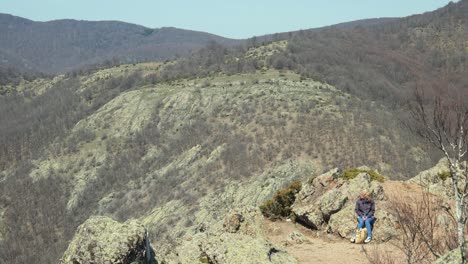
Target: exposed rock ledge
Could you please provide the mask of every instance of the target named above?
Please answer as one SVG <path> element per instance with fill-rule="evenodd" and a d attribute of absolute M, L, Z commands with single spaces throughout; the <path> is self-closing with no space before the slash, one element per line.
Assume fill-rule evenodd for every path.
<path fill-rule="evenodd" d="M 157 263 L 154 257 L 154 252 L 150 245 L 145 227 L 140 223 L 134 220 L 120 223 L 108 217 L 95 216 L 90 218 L 81 225 L 79 227 L 73 239 L 69 245 L 62 258 L 60 263 L 71 263 L 75 264 L 94 263 L 110 264 L 113 263 L 145 263 L 152 264 Z"/>

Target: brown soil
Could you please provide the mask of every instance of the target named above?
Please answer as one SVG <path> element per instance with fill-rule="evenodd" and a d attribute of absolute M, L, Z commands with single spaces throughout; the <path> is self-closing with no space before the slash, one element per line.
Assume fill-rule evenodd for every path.
<path fill-rule="evenodd" d="M 341 238 L 334 235 L 309 230 L 298 224 L 293 224 L 292 222 L 278 221 L 273 222 L 266 219 L 264 227 L 267 239 L 277 245 L 281 245 L 290 254 L 296 258 L 299 263 L 311 263 L 336 264 L 334 263 L 358 264 L 369 263 L 363 251 L 364 248 L 370 251 L 374 251 L 381 246 L 385 246 L 385 253 L 391 256 L 393 260 L 403 260 L 400 252 L 392 245 L 388 243 L 378 243 L 374 241 L 368 244 L 353 244 L 347 239 Z M 303 233 L 307 241 L 300 243 L 288 242 L 288 236 L 293 232 Z M 399 261 L 394 262 L 399 263 Z"/>

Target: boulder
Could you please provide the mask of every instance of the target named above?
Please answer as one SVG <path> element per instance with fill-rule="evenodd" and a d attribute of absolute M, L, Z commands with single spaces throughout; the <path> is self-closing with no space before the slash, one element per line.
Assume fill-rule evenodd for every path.
<path fill-rule="evenodd" d="M 342 180 L 338 178 L 340 170 L 338 169 L 334 169 L 330 171 L 314 178 L 309 182 L 304 184 L 300 192 L 296 196 L 295 202 L 291 208 L 298 222 L 311 229 L 320 229 L 323 224 L 327 221 L 331 215 L 339 210 L 346 201 L 347 197 L 344 196 L 335 188 L 340 185 Z"/>
<path fill-rule="evenodd" d="M 157 263 L 154 257 L 154 252 L 151 248 L 145 227 L 140 223 L 135 220 L 122 223 L 120 223 L 108 217 L 98 216 L 93 216 L 79 226 L 75 235 L 61 259 L 61 264 L 70 263 L 74 264 L 81 263 L 131 263 L 135 262 L 142 263 Z"/>
<path fill-rule="evenodd" d="M 358 221 L 357 223 L 356 215 L 354 211 L 355 206 L 353 204 L 349 204 L 337 213 L 332 215 L 328 224 L 328 232 L 336 234 L 344 238 L 350 238 L 353 234 L 356 228 Z M 377 208 L 375 215 L 376 219 L 373 230 L 373 236 L 375 240 L 383 241 L 387 241 L 396 236 L 397 234 L 396 224 L 394 217 L 390 214 L 383 208 Z"/>
<path fill-rule="evenodd" d="M 303 234 L 299 232 L 295 231 L 294 231 L 287 236 L 287 240 L 285 243 L 286 245 L 301 244 L 306 243 L 310 243 L 310 240 Z"/>
<path fill-rule="evenodd" d="M 297 222 L 303 225 L 308 228 L 316 230 L 320 228 L 324 222 L 324 220 L 322 212 L 321 212 L 318 207 L 317 209 L 315 204 L 313 204 L 315 205 L 298 207 L 294 209 L 293 210 Z"/>
<path fill-rule="evenodd" d="M 326 222 L 329 220 L 331 215 L 336 213 L 337 212 L 341 209 L 348 199 L 348 197 L 342 193 L 339 189 L 331 189 L 322 195 L 320 199 L 318 200 L 317 204 L 319 208 L 322 213 L 323 217 Z"/>
<path fill-rule="evenodd" d="M 421 186 L 425 189 L 434 194 L 440 197 L 451 199 L 453 196 L 453 186 L 450 177 L 443 179 L 439 175 L 449 172 L 448 162 L 444 157 L 433 167 L 423 171 L 414 177 L 408 180 L 408 182 L 417 184 Z"/>
<path fill-rule="evenodd" d="M 354 232 L 357 224 L 356 217 L 354 210 L 356 201 L 361 191 L 365 189 L 371 192 L 376 203 L 376 218 L 378 219 L 374 224 L 374 238 L 379 240 L 386 241 L 390 239 L 396 235 L 394 218 L 385 210 L 386 206 L 386 200 L 383 187 L 381 183 L 377 181 L 371 181 L 371 176 L 367 173 L 360 173 L 355 178 L 348 180 L 343 179 L 339 177 L 340 170 L 334 169 L 315 178 L 304 186 L 300 193 L 296 197 L 296 201 L 292 206 L 292 210 L 296 217 L 297 222 L 311 229 L 324 231 L 336 234 L 344 238 L 350 238 Z"/>
<path fill-rule="evenodd" d="M 371 181 L 370 175 L 366 173 L 360 173 L 353 179 L 344 182 L 342 187 L 340 187 L 340 191 L 346 195 L 350 201 L 354 201 L 358 198 L 361 191 L 365 189 L 371 192 L 374 200 L 383 200 L 384 198 L 382 185 L 376 181 Z"/>
<path fill-rule="evenodd" d="M 244 220 L 243 216 L 241 214 L 237 213 L 232 213 L 234 214 L 228 214 L 223 225 L 224 228 L 226 232 L 232 233 L 236 233 L 239 229 L 241 225 L 241 224 Z"/>
<path fill-rule="evenodd" d="M 328 224 L 329 228 L 328 230 L 330 233 L 334 233 L 344 238 L 350 238 L 355 230 L 357 225 L 357 222 L 354 210 L 354 205 L 349 204 L 337 213 L 331 216 Z"/>
<path fill-rule="evenodd" d="M 171 249 L 178 254 L 171 259 L 166 259 L 168 263 L 215 263 L 219 264 L 224 263 L 297 263 L 297 260 L 288 254 L 285 250 L 278 246 L 273 244 L 265 239 L 262 228 L 264 219 L 258 209 L 241 209 L 237 208 L 229 213 L 222 221 L 207 226 L 205 231 L 195 233 L 188 239 L 179 242 L 177 246 Z"/>
<path fill-rule="evenodd" d="M 375 239 L 382 241 L 388 241 L 397 236 L 398 236 L 398 226 L 395 217 L 383 208 L 378 208 L 376 211 L 375 216 L 377 220 L 374 224 L 374 232 L 373 234 Z"/>
<path fill-rule="evenodd" d="M 226 233 L 207 235 L 205 232 L 195 235 L 192 241 L 188 241 L 181 245 L 178 249 L 179 254 L 177 262 L 182 263 L 218 263 L 216 264 L 230 263 L 297 263 L 297 260 L 291 256 L 284 250 L 279 247 L 275 246 L 262 237 L 253 237 L 248 235 L 236 233 Z"/>

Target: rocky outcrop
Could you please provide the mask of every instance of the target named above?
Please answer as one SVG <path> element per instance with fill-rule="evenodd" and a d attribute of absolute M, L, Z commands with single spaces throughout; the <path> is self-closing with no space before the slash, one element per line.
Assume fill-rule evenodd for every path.
<path fill-rule="evenodd" d="M 89 219 L 80 226 L 64 254 L 60 263 L 84 264 L 85 263 L 101 263 L 105 264 L 118 263 L 143 263 L 152 264 L 157 263 L 154 257 L 154 252 L 151 248 L 145 227 L 137 221 L 132 221 L 120 223 L 107 217 L 96 216 Z"/>
<path fill-rule="evenodd" d="M 178 245 L 173 248 L 173 252 L 177 252 L 176 255 L 166 257 L 165 261 L 169 263 L 217 263 L 215 264 L 227 263 L 297 263 L 296 259 L 291 256 L 282 248 L 273 244 L 264 238 L 263 230 L 262 226 L 263 218 L 258 209 L 253 208 L 249 209 L 244 209 L 234 210 L 228 213 L 224 220 L 217 223 L 211 226 L 206 226 L 193 234 L 185 236 L 183 240 Z"/>
<path fill-rule="evenodd" d="M 247 214 L 244 212 L 254 208 L 257 212 L 260 205 L 267 199 L 272 197 L 277 190 L 291 182 L 299 179 L 303 180 L 309 175 L 313 174 L 314 168 L 312 163 L 298 163 L 289 161 L 271 168 L 256 176 L 246 181 L 234 181 L 223 188 L 223 190 L 208 193 L 198 201 L 196 213 L 191 214 L 191 210 L 190 205 L 180 200 L 173 200 L 161 207 L 156 208 L 149 214 L 140 219 L 149 230 L 150 233 L 155 234 L 159 231 L 161 226 L 167 226 L 167 230 L 166 234 L 174 238 L 180 238 L 187 234 L 192 236 L 201 229 L 213 230 L 214 225 L 216 230 L 233 233 L 244 229 L 250 225 L 251 233 L 258 233 L 255 230 L 257 225 L 251 225 L 252 221 L 258 221 L 252 219 L 246 220 L 234 214 L 239 214 L 245 218 Z M 167 250 L 161 250 L 158 246 L 157 255 L 165 256 L 174 252 L 174 247 L 168 247 Z M 190 220 L 191 225 L 186 225 L 186 220 Z M 258 219 L 263 219 L 260 213 Z M 171 221 L 171 219 L 182 219 L 175 221 Z M 244 208 L 239 211 L 235 211 L 240 208 Z"/>
<path fill-rule="evenodd" d="M 375 181 L 371 181 L 370 175 L 366 173 L 360 173 L 354 179 L 348 180 L 339 177 L 340 173 L 340 169 L 334 169 L 326 173 L 316 177 L 304 184 L 302 189 L 298 194 L 292 208 L 294 214 L 298 223 L 315 230 L 320 230 L 336 234 L 342 237 L 350 237 L 356 228 L 356 218 L 354 210 L 355 202 L 358 197 L 361 190 L 366 189 L 372 192 L 377 207 L 376 214 L 378 221 L 374 224 L 376 231 L 374 237 L 383 240 L 387 240 L 395 235 L 393 217 L 383 208 L 378 206 L 384 204 L 384 190 L 381 183 Z"/>
<path fill-rule="evenodd" d="M 408 180 L 408 182 L 417 184 L 423 187 L 423 188 L 436 195 L 443 198 L 453 199 L 453 195 L 454 193 L 452 181 L 450 177 L 448 163 L 447 159 L 443 158 L 433 167 L 423 171 L 414 177 Z M 464 183 L 463 181 L 459 181 L 459 186 L 462 187 Z"/>
<path fill-rule="evenodd" d="M 193 237 L 193 240 L 183 244 L 179 251 L 179 259 L 180 263 L 216 263 L 218 264 L 227 263 L 297 263 L 297 261 L 284 250 L 272 244 L 262 237 L 254 237 L 242 234 L 222 233 L 222 234 L 211 236 L 204 234 L 199 234 Z"/>

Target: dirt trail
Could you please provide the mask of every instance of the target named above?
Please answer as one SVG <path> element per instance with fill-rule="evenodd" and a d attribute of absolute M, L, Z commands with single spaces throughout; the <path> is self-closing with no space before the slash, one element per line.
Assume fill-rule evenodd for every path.
<path fill-rule="evenodd" d="M 374 242 L 365 245 L 361 244 L 352 244 L 348 240 L 337 237 L 333 235 L 323 234 L 309 230 L 299 225 L 296 225 L 290 222 L 279 221 L 273 222 L 266 220 L 264 225 L 267 239 L 275 244 L 283 246 L 291 255 L 298 259 L 298 263 L 313 263 L 334 264 L 336 263 L 357 264 L 369 263 L 362 249 L 363 246 L 370 250 L 374 250 L 378 243 Z M 301 243 L 288 243 L 288 236 L 294 232 L 302 233 L 307 241 Z M 397 249 L 389 244 L 385 243 L 386 252 L 396 257 L 400 255 Z"/>

